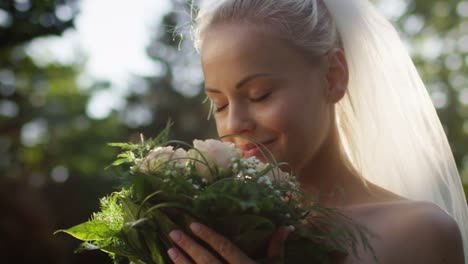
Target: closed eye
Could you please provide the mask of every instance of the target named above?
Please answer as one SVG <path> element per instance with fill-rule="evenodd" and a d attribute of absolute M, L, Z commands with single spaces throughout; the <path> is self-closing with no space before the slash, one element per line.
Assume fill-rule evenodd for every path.
<path fill-rule="evenodd" d="M 225 105 L 220 107 L 215 107 L 215 113 L 219 113 L 223 111 L 227 106 L 228 104 Z"/>
<path fill-rule="evenodd" d="M 256 98 L 252 98 L 251 101 L 254 102 L 259 102 L 264 100 L 268 98 L 271 94 L 271 92 L 269 92 L 261 96 Z"/>
<path fill-rule="evenodd" d="M 260 102 L 268 98 L 271 94 L 271 92 L 269 92 L 259 97 L 250 99 L 253 102 Z M 228 105 L 229 104 L 226 104 L 220 107 L 215 107 L 215 113 L 219 113 L 223 111 Z"/>

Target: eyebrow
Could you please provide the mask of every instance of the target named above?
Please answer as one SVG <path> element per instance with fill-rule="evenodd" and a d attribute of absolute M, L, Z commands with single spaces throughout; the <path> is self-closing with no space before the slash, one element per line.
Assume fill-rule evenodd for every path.
<path fill-rule="evenodd" d="M 267 73 L 255 73 L 257 74 L 252 74 L 247 76 L 237 83 L 235 87 L 237 89 L 239 89 L 246 84 L 254 79 L 264 77 L 270 76 L 273 74 Z M 217 93 L 221 93 L 219 90 L 210 88 L 207 87 L 205 90 L 206 92 Z"/>

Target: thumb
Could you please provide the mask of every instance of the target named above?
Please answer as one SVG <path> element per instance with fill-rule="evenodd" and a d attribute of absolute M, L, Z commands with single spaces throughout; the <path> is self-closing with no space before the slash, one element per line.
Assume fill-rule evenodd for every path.
<path fill-rule="evenodd" d="M 284 244 L 289 234 L 294 231 L 294 226 L 284 226 L 279 228 L 278 228 L 272 236 L 270 240 L 269 246 L 267 252 L 268 257 L 272 257 L 276 258 L 280 257 L 281 258 L 270 263 L 272 264 L 278 264 L 282 263 L 282 257 L 284 254 Z"/>

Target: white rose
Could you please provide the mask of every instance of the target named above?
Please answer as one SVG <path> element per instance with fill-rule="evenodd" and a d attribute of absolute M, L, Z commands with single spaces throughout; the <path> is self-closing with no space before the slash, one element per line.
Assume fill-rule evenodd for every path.
<path fill-rule="evenodd" d="M 191 158 L 194 165 L 196 171 L 201 178 L 205 179 L 209 182 L 211 182 L 214 178 L 210 170 L 205 163 L 204 159 L 201 156 L 196 150 L 192 149 L 190 149 L 187 154 Z"/>
<path fill-rule="evenodd" d="M 210 168 L 214 169 L 216 167 L 220 169 L 225 169 L 229 168 L 232 164 L 233 158 L 240 158 L 240 151 L 236 149 L 233 143 L 219 141 L 219 140 L 208 139 L 204 141 L 200 140 L 194 140 L 193 142 L 194 148 L 198 150 L 190 150 L 188 154 L 191 157 L 199 160 L 205 163 L 205 161 L 198 152 L 199 150 L 203 155 L 206 160 Z M 208 167 L 204 164 L 200 162 L 195 162 L 195 167 L 200 176 L 210 181 L 213 180 L 213 176 L 210 171 Z"/>
<path fill-rule="evenodd" d="M 184 166 L 186 165 L 188 154 L 184 149 L 180 148 L 179 148 L 174 151 L 172 158 L 176 163 L 181 165 Z"/>
<path fill-rule="evenodd" d="M 136 160 L 136 167 L 139 171 L 146 172 L 150 172 L 159 168 L 160 165 L 169 160 L 176 159 L 177 164 L 185 165 L 186 159 L 180 159 L 187 157 L 186 151 L 180 148 L 174 151 L 172 146 L 165 147 L 157 147 L 151 150 L 150 151 L 147 156 L 143 159 Z"/>
<path fill-rule="evenodd" d="M 240 150 L 236 149 L 234 144 L 229 142 L 224 142 L 217 140 L 209 139 L 204 141 L 198 140 L 193 141 L 194 148 L 198 149 L 198 150 L 204 154 L 210 165 L 214 165 L 221 168 L 227 169 L 232 163 L 232 158 L 240 158 Z"/>
<path fill-rule="evenodd" d="M 173 147 L 171 146 L 168 146 L 164 147 L 157 147 L 151 150 L 150 151 L 146 158 L 148 160 L 157 160 L 166 161 L 170 159 L 174 153 Z"/>

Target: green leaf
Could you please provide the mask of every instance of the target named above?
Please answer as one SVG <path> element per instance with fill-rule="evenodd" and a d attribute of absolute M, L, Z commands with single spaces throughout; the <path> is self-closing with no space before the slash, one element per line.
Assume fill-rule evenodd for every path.
<path fill-rule="evenodd" d="M 171 119 L 168 119 L 164 128 L 154 139 L 150 139 L 146 144 L 149 148 L 147 149 L 150 149 L 156 146 L 156 145 L 160 145 L 165 143 L 168 141 L 169 141 L 170 130 L 174 123 L 173 122 Z"/>
<path fill-rule="evenodd" d="M 135 252 L 133 252 L 126 246 L 120 246 L 122 247 L 117 246 L 113 245 L 115 246 L 108 246 L 101 248 L 101 250 L 107 253 L 112 253 L 118 255 L 118 256 L 133 257 L 135 256 Z"/>
<path fill-rule="evenodd" d="M 152 263 L 150 254 L 148 249 L 146 246 L 145 242 L 141 236 L 140 231 L 134 227 L 138 226 L 133 223 L 126 223 L 122 229 L 121 231 L 121 235 L 122 235 L 126 244 L 130 247 L 133 252 L 135 252 L 136 259 L 142 260 L 144 262 L 148 263 Z"/>
<path fill-rule="evenodd" d="M 121 197 L 122 207 L 123 213 L 123 217 L 125 222 L 132 222 L 138 219 L 137 214 L 139 206 L 126 197 Z"/>
<path fill-rule="evenodd" d="M 135 144 L 127 143 L 108 143 L 109 146 L 123 148 L 127 149 L 136 146 Z"/>
<path fill-rule="evenodd" d="M 161 235 L 167 237 L 172 230 L 180 228 L 166 215 L 156 208 L 151 210 L 149 214 L 151 215 L 153 219 L 157 222 L 158 226 L 158 228 L 161 232 L 160 236 Z"/>
<path fill-rule="evenodd" d="M 150 253 L 151 258 L 154 263 L 160 264 L 169 263 L 165 261 L 163 250 L 165 250 L 164 249 L 160 243 L 158 243 L 158 238 L 154 232 L 149 231 L 151 232 L 147 232 L 143 233 L 143 236 Z"/>
<path fill-rule="evenodd" d="M 91 220 L 72 227 L 68 229 L 63 230 L 59 230 L 53 233 L 55 234 L 63 232 L 83 241 L 96 241 L 108 239 L 114 237 L 115 233 L 112 229 L 110 229 L 106 223 L 102 221 Z"/>
<path fill-rule="evenodd" d="M 117 157 L 122 158 L 124 158 L 134 160 L 135 158 L 135 157 L 134 153 L 130 151 L 126 151 L 126 152 L 121 153 L 117 155 Z"/>
<path fill-rule="evenodd" d="M 267 246 L 269 239 L 277 227 L 272 221 L 264 217 L 255 215 L 235 215 L 216 219 L 214 224 L 217 231 L 219 230 L 232 241 L 248 255 L 252 257 L 261 256 L 264 252 Z"/>
<path fill-rule="evenodd" d="M 121 165 L 125 163 L 129 163 L 134 161 L 130 159 L 118 159 L 114 161 L 111 165 L 113 166 L 117 166 Z"/>

